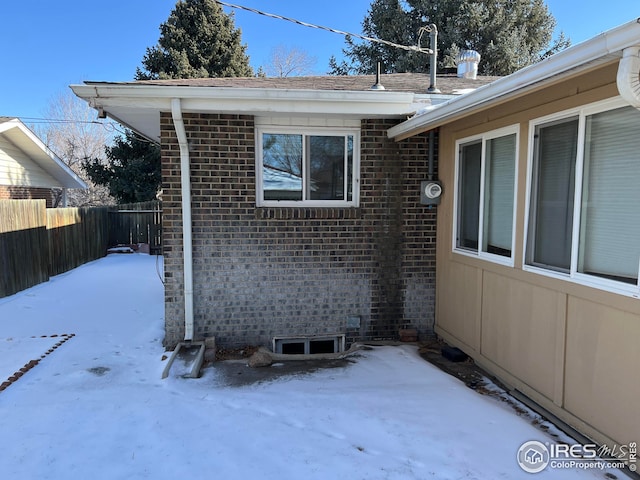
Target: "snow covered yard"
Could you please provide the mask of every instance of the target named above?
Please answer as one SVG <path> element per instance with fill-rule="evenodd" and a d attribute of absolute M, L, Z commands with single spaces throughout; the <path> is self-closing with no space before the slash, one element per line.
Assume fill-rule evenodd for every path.
<path fill-rule="evenodd" d="M 420 358 L 414 346 L 378 347 L 361 353 L 352 365 L 240 387 L 225 386 L 215 368 L 206 369 L 202 378 L 194 380 L 172 376 L 162 381 L 163 291 L 152 255 L 112 255 L 78 268 L 19 294 L 0 300 L 0 383 L 31 359 L 45 358 L 0 393 L 1 430 L 0 435 L 0 476 L 9 479 L 169 479 L 173 478 L 276 479 L 515 479 L 519 478 L 574 479 L 610 478 L 600 471 L 548 470 L 532 475 L 521 470 L 516 461 L 516 450 L 527 440 L 555 441 L 497 401 L 474 392 Z"/>

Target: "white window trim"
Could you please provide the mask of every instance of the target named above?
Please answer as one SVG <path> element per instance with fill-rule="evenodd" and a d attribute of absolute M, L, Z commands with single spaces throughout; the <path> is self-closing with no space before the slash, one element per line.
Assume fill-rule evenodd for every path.
<path fill-rule="evenodd" d="M 329 127 L 287 126 L 262 125 L 255 128 L 256 142 L 256 154 L 255 158 L 256 172 L 256 206 L 261 207 L 299 207 L 354 208 L 359 206 L 360 170 L 360 128 L 346 127 Z M 306 136 L 316 135 L 325 136 L 353 136 L 353 169 L 352 200 L 304 200 L 300 201 L 282 200 L 265 200 L 263 185 L 263 134 L 292 134 Z M 303 189 L 307 179 L 303 178 Z"/>
<path fill-rule="evenodd" d="M 474 258 L 478 258 L 510 267 L 514 267 L 516 236 L 517 194 L 519 144 L 520 128 L 517 124 L 457 140 L 455 147 L 455 163 L 454 184 L 455 188 L 454 203 L 454 214 L 452 244 L 452 252 Z M 514 196 L 513 201 L 512 224 L 511 255 L 507 257 L 482 251 L 482 242 L 484 231 L 484 218 L 485 160 L 486 142 L 489 140 L 515 134 L 515 147 Z M 460 149 L 462 145 L 470 143 L 475 141 L 482 141 L 482 149 L 481 174 L 479 204 L 480 204 L 478 232 L 478 250 L 475 252 L 470 250 L 457 247 L 459 208 L 458 207 L 459 191 Z"/>
<path fill-rule="evenodd" d="M 580 238 L 581 200 L 582 196 L 584 161 L 585 135 L 585 124 L 587 116 L 629 106 L 620 96 L 607 100 L 596 102 L 534 119 L 529 122 L 527 162 L 527 170 L 524 225 L 524 247 L 522 253 L 522 260 L 523 270 L 529 272 L 586 286 L 618 294 L 636 298 L 640 298 L 640 283 L 635 285 L 578 272 L 578 253 Z M 574 202 L 570 271 L 566 273 L 533 265 L 527 264 L 527 251 L 529 243 L 529 231 L 531 207 L 531 192 L 533 184 L 534 142 L 535 128 L 543 124 L 578 116 L 578 141 L 575 173 Z"/>

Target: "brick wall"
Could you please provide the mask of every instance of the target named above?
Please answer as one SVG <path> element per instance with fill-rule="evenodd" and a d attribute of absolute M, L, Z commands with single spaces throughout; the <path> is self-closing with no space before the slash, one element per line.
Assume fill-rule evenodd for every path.
<path fill-rule="evenodd" d="M 427 137 L 416 137 L 398 144 L 387 139 L 386 131 L 395 122 L 378 120 L 362 121 L 360 208 L 257 208 L 255 196 L 255 138 L 253 116 L 185 114 L 184 119 L 190 146 L 192 194 L 194 271 L 194 308 L 196 337 L 215 336 L 220 346 L 237 346 L 247 344 L 269 345 L 273 336 L 347 333 L 349 341 L 379 338 L 396 338 L 399 326 L 409 323 L 419 328 L 421 334 L 430 333 L 433 326 L 435 266 L 435 211 L 419 205 L 419 187 L 427 172 Z M 164 248 L 166 276 L 166 346 L 171 347 L 183 338 L 182 266 L 179 150 L 170 115 L 161 116 L 162 143 Z M 360 316 L 360 328 L 347 330 L 347 317 Z"/>
<path fill-rule="evenodd" d="M 52 208 L 57 197 L 55 193 L 52 189 L 46 188 L 11 186 L 0 186 L 0 199 L 11 199 L 26 200 L 45 199 L 47 208 Z"/>

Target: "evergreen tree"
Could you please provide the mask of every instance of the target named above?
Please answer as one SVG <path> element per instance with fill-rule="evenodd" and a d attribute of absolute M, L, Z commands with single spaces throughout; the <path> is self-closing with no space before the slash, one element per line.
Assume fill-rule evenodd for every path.
<path fill-rule="evenodd" d="M 241 31 L 235 28 L 232 14 L 226 15 L 220 5 L 213 0 L 179 0 L 167 21 L 160 26 L 161 35 L 157 45 L 148 48 L 142 62 L 143 69 L 137 68 L 136 80 L 187 78 L 253 76 L 253 71 L 249 64 L 249 59 L 245 52 L 246 46 L 241 44 Z"/>
<path fill-rule="evenodd" d="M 212 0 L 179 0 L 165 23 L 160 26 L 161 34 L 157 45 L 147 49 L 140 68 L 136 72 L 136 80 L 245 76 L 254 75 L 245 52 L 247 46 L 241 45 L 241 30 L 235 29 L 232 15 L 225 14 L 219 4 Z M 83 162 L 83 169 L 95 184 L 107 186 L 112 196 L 122 203 L 131 203 L 155 199 L 161 184 L 160 148 L 128 131 L 125 135 L 117 138 L 112 147 L 105 147 L 107 162 L 94 159 Z"/>
<path fill-rule="evenodd" d="M 107 163 L 98 159 L 94 159 L 83 162 L 82 167 L 93 183 L 107 187 L 111 195 L 120 203 L 133 203 L 154 200 L 158 192 L 161 180 L 160 155 L 160 150 L 158 146 L 140 138 L 131 131 L 127 131 L 124 136 L 116 137 L 113 145 L 105 148 Z"/>
<path fill-rule="evenodd" d="M 417 45 L 420 27 L 434 23 L 438 30 L 438 68 L 455 66 L 456 54 L 462 49 L 478 50 L 482 58 L 478 72 L 485 75 L 506 75 L 548 56 L 568 46 L 570 42 L 562 34 L 552 43 L 552 37 L 555 21 L 542 0 L 374 0 L 362 25 L 364 34 L 404 45 Z M 428 72 L 430 60 L 426 54 L 407 51 L 375 43 L 356 43 L 350 38 L 346 38 L 347 47 L 343 51 L 349 62 L 338 63 L 334 57 L 330 61 L 331 74 L 353 73 L 366 74 L 375 73 L 377 62 L 381 62 L 385 72 Z M 429 47 L 429 39 L 426 33 L 421 40 L 421 47 Z"/>

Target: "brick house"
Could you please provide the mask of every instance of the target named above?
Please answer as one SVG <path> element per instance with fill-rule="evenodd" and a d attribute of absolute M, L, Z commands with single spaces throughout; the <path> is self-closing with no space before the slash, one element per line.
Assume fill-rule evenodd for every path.
<path fill-rule="evenodd" d="M 48 208 L 64 203 L 66 189 L 71 188 L 87 189 L 87 185 L 51 151 L 42 142 L 32 131 L 17 118 L 0 117 L 0 199 L 44 199 Z"/>
<path fill-rule="evenodd" d="M 635 469 L 635 452 L 640 423 L 637 407 L 640 390 L 640 210 L 640 19 L 636 19 L 463 95 L 446 98 L 456 90 L 480 85 L 483 81 L 442 78 L 442 94 L 423 94 L 427 80 L 414 75 L 383 76 L 384 92 L 367 90 L 373 78 L 289 79 L 229 79 L 74 86 L 75 93 L 162 145 L 165 190 L 168 196 L 166 260 L 167 345 L 186 339 L 215 335 L 222 344 L 269 343 L 275 337 L 345 335 L 348 340 L 395 338 L 401 326 L 411 324 L 423 335 L 433 333 L 461 349 L 535 409 L 561 421 L 605 448 L 626 449 L 628 465 Z M 438 179 L 442 194 L 437 209 L 425 204 L 423 179 Z M 318 151 L 322 146 L 330 165 L 343 165 L 337 170 L 317 168 Z M 299 171 L 281 166 L 292 157 L 298 159 Z M 192 305 L 194 324 L 187 322 Z"/>
<path fill-rule="evenodd" d="M 430 77 L 419 74 L 383 75 L 384 91 L 371 90 L 375 77 L 231 78 L 102 83 L 71 86 L 76 94 L 98 109 L 161 145 L 163 184 L 163 234 L 165 263 L 166 347 L 174 347 L 178 342 L 215 336 L 221 346 L 268 345 L 280 351 L 293 351 L 305 344 L 306 351 L 337 350 L 356 340 L 397 338 L 400 327 L 410 325 L 426 336 L 434 330 L 436 208 L 420 204 L 420 186 L 430 172 L 437 176 L 437 135 L 423 134 L 398 143 L 389 138 L 386 131 L 420 108 L 427 109 L 492 80 L 439 76 L 439 93 L 427 93 Z"/>

